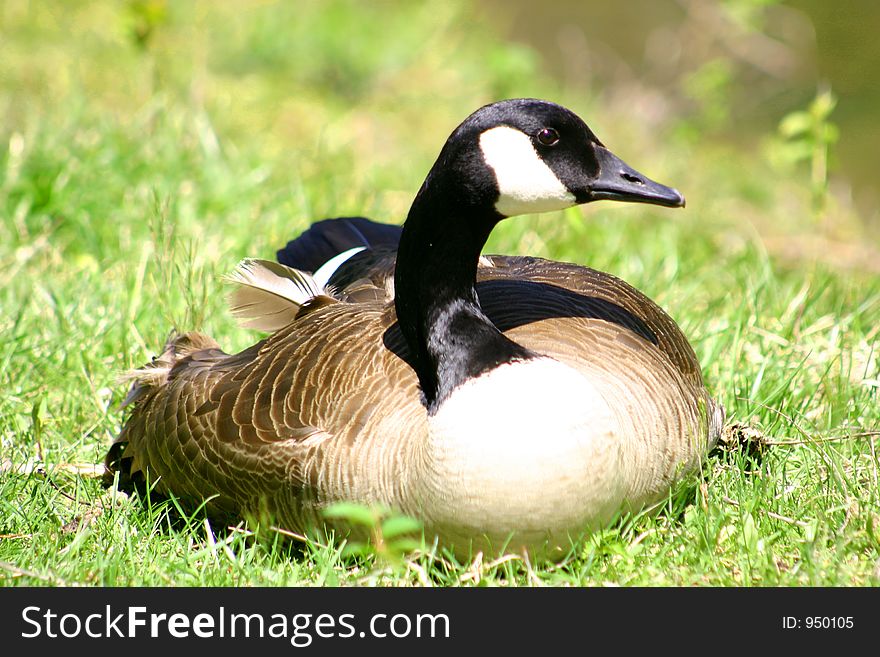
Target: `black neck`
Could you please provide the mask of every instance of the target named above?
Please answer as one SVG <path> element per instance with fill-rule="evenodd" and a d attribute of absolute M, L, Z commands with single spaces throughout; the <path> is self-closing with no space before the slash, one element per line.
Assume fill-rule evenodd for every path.
<path fill-rule="evenodd" d="M 532 355 L 528 350 L 505 337 L 482 312 L 475 289 L 476 273 L 479 256 L 491 230 L 502 217 L 493 209 L 493 198 L 482 198 L 476 194 L 464 194 L 456 182 L 429 175 L 413 204 L 404 227 L 399 246 L 395 275 L 395 303 L 399 325 L 410 350 L 429 413 L 433 413 L 455 388 L 467 380 L 506 362 L 528 358 Z"/>

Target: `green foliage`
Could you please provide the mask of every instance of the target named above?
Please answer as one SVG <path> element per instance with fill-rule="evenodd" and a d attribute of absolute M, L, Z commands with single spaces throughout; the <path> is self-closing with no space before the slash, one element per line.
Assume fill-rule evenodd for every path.
<path fill-rule="evenodd" d="M 690 135 L 695 138 L 707 130 L 714 131 L 727 126 L 730 118 L 731 108 L 731 88 L 734 74 L 733 65 L 728 59 L 716 58 L 707 62 L 685 78 L 682 85 L 686 95 L 696 103 L 699 110 L 696 116 L 689 122 L 682 124 L 682 130 L 687 129 Z"/>
<path fill-rule="evenodd" d="M 722 6 L 725 12 L 742 28 L 751 31 L 761 32 L 764 29 L 766 9 L 776 4 L 779 4 L 780 0 L 724 0 Z"/>
<path fill-rule="evenodd" d="M 342 551 L 342 556 L 374 556 L 398 569 L 402 566 L 404 555 L 424 545 L 424 539 L 418 540 L 413 535 L 421 535 L 422 524 L 419 520 L 406 516 L 392 513 L 390 509 L 383 507 L 371 507 L 353 503 L 340 502 L 329 506 L 323 512 L 324 517 L 330 520 L 342 521 L 349 526 L 368 531 L 369 540 L 365 541 L 349 540 Z"/>
<path fill-rule="evenodd" d="M 820 91 L 805 110 L 791 112 L 782 119 L 778 129 L 780 141 L 775 144 L 770 155 L 781 165 L 792 165 L 804 162 L 810 164 L 810 179 L 814 210 L 818 215 L 826 208 L 829 191 L 828 165 L 830 148 L 837 142 L 839 135 L 838 127 L 830 121 L 830 116 L 837 103 L 837 97 L 828 89 Z"/>
<path fill-rule="evenodd" d="M 149 47 L 151 39 L 157 30 L 169 21 L 168 4 L 166 0 L 129 0 L 127 3 L 128 15 L 131 24 L 129 29 L 131 37 L 138 48 L 145 50 Z"/>

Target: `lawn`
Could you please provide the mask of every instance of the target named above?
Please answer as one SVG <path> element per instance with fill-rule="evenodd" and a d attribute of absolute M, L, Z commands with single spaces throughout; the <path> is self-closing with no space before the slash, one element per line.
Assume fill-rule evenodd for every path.
<path fill-rule="evenodd" d="M 880 284 L 876 231 L 861 220 L 821 166 L 834 141 L 822 138 L 834 117 L 821 98 L 778 130 L 725 132 L 737 116 L 716 116 L 709 98 L 694 93 L 693 79 L 660 91 L 627 81 L 594 89 L 553 75 L 531 49 L 504 40 L 487 15 L 464 2 L 386 4 L 379 11 L 357 2 L 224 4 L 143 2 L 43 3 L 9 0 L 0 7 L 0 497 L 0 582 L 9 585 L 556 585 L 875 586 L 880 584 L 880 487 L 878 483 Z M 271 258 L 276 249 L 320 217 L 356 214 L 398 223 L 446 137 L 459 121 L 482 104 L 511 96 L 540 96 L 565 104 L 585 118 L 599 138 L 635 168 L 686 193 L 686 210 L 603 204 L 505 222 L 493 234 L 485 252 L 529 254 L 591 265 L 626 279 L 665 308 L 688 335 L 704 368 L 707 385 L 753 442 L 712 453 L 701 473 L 682 482 L 659 514 L 630 517 L 584 539 L 562 563 L 529 563 L 517 557 L 460 562 L 431 544 L 402 553 L 380 542 L 356 556 L 344 552 L 344 544 L 287 539 L 273 529 L 242 525 L 227 530 L 166 502 L 149 505 L 101 487 L 103 455 L 124 420 L 122 373 L 151 359 L 172 327 L 205 330 L 231 351 L 252 344 L 259 334 L 238 328 L 225 308 L 224 275 L 244 256 Z"/>

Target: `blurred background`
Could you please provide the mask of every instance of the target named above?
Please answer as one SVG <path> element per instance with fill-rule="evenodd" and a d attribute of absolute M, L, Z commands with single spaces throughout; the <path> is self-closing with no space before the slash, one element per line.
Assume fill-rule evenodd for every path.
<path fill-rule="evenodd" d="M 448 2 L 260 1 L 230 3 L 123 0 L 99 2 L 42 2 L 6 0 L 0 6 L 0 150 L 10 211 L 26 234 L 40 233 L 40 222 L 67 225 L 87 253 L 81 230 L 120 214 L 120 204 L 166 198 L 179 219 L 231 211 L 230 200 L 270 179 L 286 182 L 280 188 L 304 201 L 311 217 L 290 217 L 293 226 L 324 214 L 373 211 L 377 218 L 401 221 L 416 188 L 449 131 L 475 107 L 508 96 L 541 96 L 566 104 L 586 118 L 601 139 L 637 168 L 682 189 L 702 219 L 716 224 L 718 240 L 729 226 L 748 222 L 770 252 L 785 260 L 817 259 L 878 272 L 879 195 L 877 181 L 880 126 L 876 119 L 880 89 L 880 40 L 871 37 L 880 20 L 880 4 L 851 0 L 829 3 L 813 0 L 636 0 L 628 3 L 459 0 Z M 60 219 L 51 199 L 62 183 L 76 184 L 83 177 L 78 208 L 67 204 Z M 285 201 L 276 197 L 261 219 L 268 238 L 284 238 L 292 225 L 272 220 Z M 21 171 L 21 166 L 41 169 L 36 177 Z M 14 192 L 17 182 L 39 188 Z M 30 198 L 26 212 L 15 201 Z"/>
<path fill-rule="evenodd" d="M 850 198 L 865 217 L 876 223 L 880 188 L 874 173 L 880 163 L 880 123 L 875 119 L 880 105 L 880 41 L 874 37 L 880 24 L 880 4 L 851 0 L 831 3 L 818 0 L 779 2 L 772 0 L 635 0 L 624 9 L 608 2 L 553 2 L 531 11 L 527 2 L 514 3 L 518 8 L 506 24 L 505 34 L 535 49 L 545 67 L 562 82 L 636 98 L 639 87 L 656 95 L 644 97 L 654 113 L 661 113 L 664 123 L 676 123 L 679 130 L 699 132 L 699 138 L 719 139 L 751 148 L 779 127 L 783 138 L 793 138 L 802 119 L 788 116 L 792 112 L 808 107 L 818 94 L 831 99 L 826 109 L 812 108 L 829 123 L 825 138 L 831 150 L 830 166 L 836 193 Z M 793 146 L 787 153 L 767 153 L 789 159 L 807 159 L 807 151 Z M 482 4 L 501 11 L 512 3 L 486 1 Z"/>
<path fill-rule="evenodd" d="M 173 328 L 209 332 L 228 352 L 252 345 L 258 334 L 237 327 L 227 311 L 222 277 L 244 256 L 268 258 L 317 218 L 356 214 L 399 224 L 449 133 L 478 106 L 504 98 L 530 96 L 556 101 L 579 113 L 607 146 L 637 170 L 686 194 L 685 210 L 608 202 L 503 222 L 493 231 L 486 252 L 528 254 L 586 264 L 625 279 L 668 311 L 690 339 L 712 394 L 726 406 L 729 417 L 781 442 L 761 463 L 717 460 L 708 489 L 671 529 L 600 540 L 584 560 L 585 573 L 600 563 L 601 581 L 625 582 L 846 585 L 876 582 L 877 459 L 874 441 L 880 421 L 880 121 L 880 3 L 854 0 L 652 0 L 608 1 L 404 0 L 0 0 L 0 466 L 0 556 L 37 574 L 29 582 L 236 583 L 250 556 L 227 567 L 193 555 L 194 533 L 143 545 L 131 531 L 155 536 L 159 516 L 103 515 L 108 531 L 67 530 L 82 511 L 81 480 L 4 476 L 23 463 L 27 472 L 51 463 L 82 464 L 93 474 L 124 417 L 122 372 L 149 362 Z M 320 566 L 312 581 L 335 582 L 335 568 Z M 87 479 L 86 498 L 100 496 L 98 479 Z"/>
<path fill-rule="evenodd" d="M 601 139 L 633 166 L 684 191 L 689 201 L 685 223 L 721 248 L 734 250 L 753 238 L 782 262 L 819 261 L 837 267 L 879 272 L 880 197 L 877 180 L 880 126 L 876 120 L 880 90 L 880 5 L 870 2 L 805 0 L 634 0 L 630 2 L 455 0 L 449 2 L 253 1 L 230 3 L 148 0 L 77 2 L 5 0 L 0 5 L 0 164 L 6 228 L 23 241 L 49 237 L 82 260 L 100 259 L 109 238 L 125 247 L 143 237 L 138 228 L 162 208 L 180 225 L 248 225 L 214 247 L 266 250 L 320 216 L 360 212 L 382 220 L 402 221 L 414 192 L 450 130 L 477 106 L 508 96 L 540 96 L 566 104 L 584 117 Z M 542 252 L 546 227 L 517 235 L 523 249 Z"/>

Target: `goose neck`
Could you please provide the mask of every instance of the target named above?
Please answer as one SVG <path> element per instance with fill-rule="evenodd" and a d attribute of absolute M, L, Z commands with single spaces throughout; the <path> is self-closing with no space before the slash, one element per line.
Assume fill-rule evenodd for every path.
<path fill-rule="evenodd" d="M 432 415 L 456 386 L 503 363 L 528 357 L 529 352 L 504 336 L 483 313 L 475 288 L 478 258 L 492 228 L 502 217 L 493 209 L 456 201 L 454 195 L 440 195 L 426 183 L 416 199 L 406 221 L 399 246 L 395 277 L 395 303 L 399 325 L 410 351 L 428 411 Z"/>

